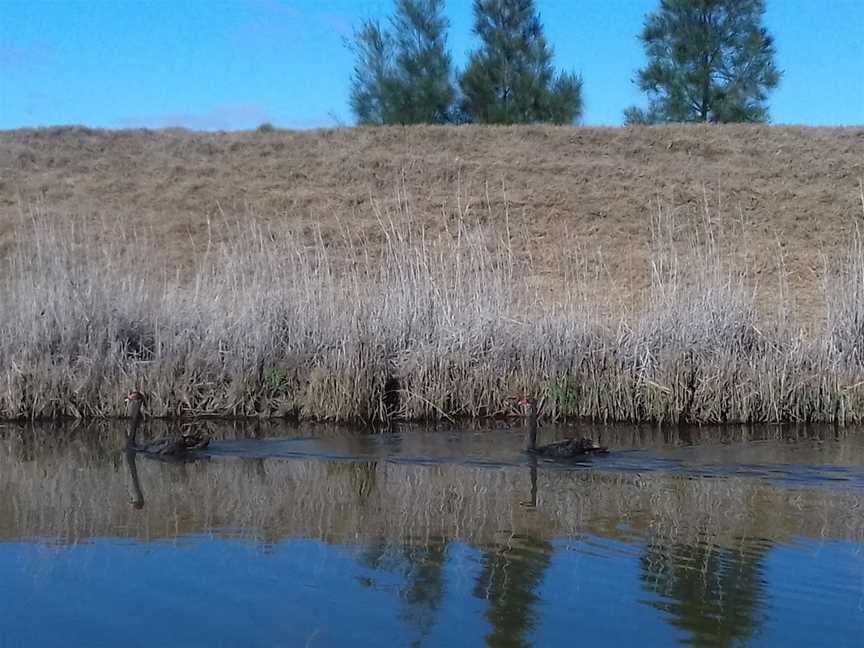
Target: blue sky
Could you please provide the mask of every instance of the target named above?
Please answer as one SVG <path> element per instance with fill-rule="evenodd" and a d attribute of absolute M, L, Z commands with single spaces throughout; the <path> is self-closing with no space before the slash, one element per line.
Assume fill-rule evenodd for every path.
<path fill-rule="evenodd" d="M 384 17 L 392 11 L 392 0 L 88 0 L 0 0 L 0 129 L 65 124 L 112 128 L 182 126 L 198 129 L 253 128 L 266 120 L 285 128 L 304 128 L 354 123 L 347 105 L 352 58 L 342 41 L 364 17 Z M 783 81 L 769 99 L 773 123 L 820 125 L 864 124 L 864 0 L 768 0 L 766 25 L 775 38 Z M 537 0 L 537 6 L 556 55 L 556 64 L 584 76 L 585 125 L 618 125 L 625 107 L 643 101 L 632 82 L 635 70 L 645 62 L 637 36 L 647 12 L 656 8 L 660 0 Z M 447 13 L 451 21 L 449 44 L 458 67 L 474 44 L 470 0 L 448 0 Z"/>

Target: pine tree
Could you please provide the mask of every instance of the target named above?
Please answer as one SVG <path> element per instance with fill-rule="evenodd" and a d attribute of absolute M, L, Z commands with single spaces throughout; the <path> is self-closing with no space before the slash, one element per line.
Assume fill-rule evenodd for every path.
<path fill-rule="evenodd" d="M 451 57 L 446 48 L 446 30 L 450 23 L 443 15 L 443 0 L 397 0 L 395 14 L 390 20 L 392 31 L 387 31 L 376 21 L 366 21 L 348 46 L 355 52 L 355 64 L 351 87 L 351 107 L 359 124 L 389 124 L 442 123 L 450 120 L 455 93 L 451 79 Z"/>
<path fill-rule="evenodd" d="M 382 28 L 378 21 L 368 20 L 355 32 L 353 40 L 349 45 L 356 57 L 351 81 L 350 102 L 351 109 L 360 125 L 380 125 L 391 123 L 395 112 L 394 83 L 392 67 L 393 46 L 392 39 Z"/>
<path fill-rule="evenodd" d="M 647 16 L 641 36 L 649 64 L 638 72 L 636 83 L 650 97 L 647 111 L 633 106 L 625 111 L 626 123 L 689 122 L 766 122 L 769 117 L 766 101 L 768 92 L 777 86 L 781 75 L 774 63 L 775 50 L 773 40 L 761 24 L 765 9 L 764 0 L 661 0 L 659 10 Z"/>
<path fill-rule="evenodd" d="M 446 48 L 446 30 L 450 23 L 443 15 L 443 0 L 398 0 L 395 15 L 392 21 L 397 52 L 394 67 L 396 102 L 396 117 L 400 123 L 442 123 L 449 120 L 455 94 L 451 78 L 451 57 Z"/>
<path fill-rule="evenodd" d="M 552 66 L 553 51 L 546 41 L 533 0 L 474 0 L 474 33 L 481 39 L 481 47 L 470 55 L 468 64 L 459 81 L 463 96 L 460 107 L 470 120 L 487 123 L 523 123 L 540 122 L 573 123 L 582 116 L 582 81 L 577 75 L 570 73 L 556 74 Z"/>

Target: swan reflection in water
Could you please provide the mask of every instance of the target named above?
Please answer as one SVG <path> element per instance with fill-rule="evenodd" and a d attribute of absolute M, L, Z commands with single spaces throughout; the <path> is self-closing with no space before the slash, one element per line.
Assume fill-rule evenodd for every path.
<path fill-rule="evenodd" d="M 144 495 L 141 487 L 137 469 L 137 452 L 132 448 L 127 447 L 124 451 L 124 462 L 126 466 L 129 479 L 128 485 L 130 502 L 134 509 L 143 509 L 145 504 Z"/>
<path fill-rule="evenodd" d="M 130 504 L 136 509 L 144 509 L 145 499 L 137 468 L 137 455 L 142 454 L 161 461 L 184 463 L 199 460 L 201 456 L 193 451 L 206 448 L 209 444 L 210 436 L 201 423 L 187 423 L 182 425 L 177 433 L 167 435 L 150 442 L 139 444 L 136 439 L 138 428 L 143 418 L 142 410 L 145 400 L 142 394 L 135 390 L 131 390 L 126 399 L 126 413 L 128 420 L 124 452 L 124 461 L 129 479 L 128 484 Z"/>

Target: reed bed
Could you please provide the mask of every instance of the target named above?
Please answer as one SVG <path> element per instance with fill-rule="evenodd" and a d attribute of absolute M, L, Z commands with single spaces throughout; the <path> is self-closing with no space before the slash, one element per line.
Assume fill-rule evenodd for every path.
<path fill-rule="evenodd" d="M 826 319 L 822 327 L 796 328 L 790 303 L 771 313 L 758 312 L 753 291 L 746 288 L 747 257 L 739 244 L 743 233 L 717 208 L 707 203 L 694 214 L 681 215 L 658 206 L 654 210 L 650 292 L 623 317 L 610 317 L 602 304 L 588 302 L 591 270 L 577 250 L 557 263 L 569 287 L 551 299 L 533 287 L 531 259 L 545 253 L 539 242 L 508 225 L 508 212 L 463 205 L 442 215 L 443 233 L 435 235 L 412 219 L 410 196 L 398 195 L 398 208 L 377 208 L 378 232 L 344 227 L 338 257 L 324 238 L 270 224 L 254 215 L 233 220 L 222 213 L 208 225 L 221 234 L 197 254 L 196 272 L 184 277 L 146 255 L 148 232 L 124 223 L 75 224 L 37 206 L 21 210 L 17 247 L 6 260 L 0 288 L 0 419 L 119 416 L 127 388 L 146 391 L 155 416 L 280 416 L 337 421 L 422 420 L 489 416 L 506 410 L 510 398 L 527 393 L 546 397 L 546 416 L 629 422 L 829 422 L 842 425 L 864 421 L 864 245 L 858 233 L 843 263 L 825 266 Z M 374 259 L 366 253 L 369 235 L 384 238 L 384 252 Z M 489 219 L 505 219 L 505 228 L 488 226 Z"/>

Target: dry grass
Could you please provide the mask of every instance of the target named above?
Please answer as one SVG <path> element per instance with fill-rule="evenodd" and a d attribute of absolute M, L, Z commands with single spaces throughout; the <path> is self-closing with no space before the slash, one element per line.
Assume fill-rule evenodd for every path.
<path fill-rule="evenodd" d="M 293 415 L 305 418 L 364 421 L 489 415 L 502 410 L 511 396 L 530 392 L 548 396 L 549 415 L 623 421 L 719 422 L 734 421 L 808 421 L 855 422 L 864 419 L 864 366 L 855 339 L 860 303 L 860 250 L 854 246 L 832 303 L 842 304 L 821 336 L 809 338 L 790 326 L 782 310 L 767 328 L 757 317 L 753 293 L 745 287 L 746 272 L 722 253 L 724 235 L 709 220 L 679 223 L 667 212 L 658 212 L 654 225 L 653 282 L 646 308 L 623 320 L 600 316 L 583 290 L 577 263 L 573 285 L 554 308 L 541 303 L 530 286 L 531 267 L 513 254 L 514 235 L 499 239 L 494 228 L 466 216 L 434 239 L 412 225 L 410 212 L 379 213 L 379 226 L 388 244 L 377 260 L 365 254 L 365 246 L 347 246 L 341 272 L 333 269 L 330 250 L 322 244 L 310 251 L 288 230 L 263 229 L 253 222 L 233 225 L 231 246 L 209 242 L 191 279 L 174 275 L 143 252 L 136 230 L 107 233 L 55 222 L 35 210 L 21 226 L 26 230 L 3 285 L 4 310 L 0 316 L 0 356 L 8 368 L 0 384 L 0 415 L 8 418 L 117 415 L 126 388 L 133 384 L 149 393 L 152 412 L 158 415 Z M 687 255 L 679 255 L 676 239 L 686 240 Z"/>
<path fill-rule="evenodd" d="M 652 165 L 668 159 L 678 147 L 690 152 L 674 168 L 684 194 L 695 189 L 692 155 L 715 161 L 725 181 L 759 186 L 762 170 L 745 160 L 754 152 L 752 141 L 780 146 L 773 152 L 795 168 L 787 150 L 801 153 L 803 144 L 845 144 L 836 149 L 837 173 L 858 172 L 852 159 L 864 133 L 855 130 L 730 128 L 635 129 L 379 129 L 314 134 L 195 135 L 181 132 L 20 131 L 1 135 L 32 173 L 15 176 L 23 187 L 58 164 L 71 193 L 35 199 L 22 190 L 3 220 L 9 232 L 0 311 L 0 418 L 117 415 L 128 386 L 136 385 L 150 393 L 155 415 L 292 415 L 304 418 L 369 421 L 491 415 L 518 393 L 546 394 L 550 416 L 581 416 L 600 420 L 672 422 L 783 421 L 864 421 L 864 359 L 861 358 L 861 324 L 864 321 L 864 249 L 854 221 L 863 213 L 859 186 L 854 193 L 834 190 L 839 206 L 826 207 L 822 229 L 846 236 L 843 262 L 826 261 L 826 254 L 811 279 L 818 280 L 821 315 L 802 328 L 800 271 L 788 239 L 776 239 L 765 253 L 762 226 L 744 209 L 741 195 L 724 186 L 719 203 L 702 176 L 698 201 L 686 209 L 656 192 L 614 220 L 633 235 L 617 237 L 627 245 L 592 247 L 598 241 L 565 236 L 570 220 L 524 196 L 563 196 L 558 185 L 573 169 L 610 168 L 586 158 L 587 150 L 639 156 L 649 170 L 648 150 L 659 149 Z M 286 204 L 281 212 L 252 197 L 244 206 L 222 203 L 219 192 L 286 160 L 304 161 L 313 190 L 305 203 Z M 119 154 L 139 162 L 127 179 L 159 194 L 150 209 L 167 208 L 166 195 L 179 209 L 202 209 L 200 228 L 179 220 L 186 236 L 166 235 L 167 214 L 151 217 L 119 209 L 106 186 L 88 185 L 97 179 L 115 179 L 123 164 L 103 164 Z M 510 161 L 510 170 L 534 151 L 529 175 L 508 177 L 503 189 L 484 184 L 480 199 L 477 175 L 466 175 L 448 156 L 468 154 L 467 145 L 487 151 L 476 159 Z M 432 163 L 397 158 L 402 177 L 386 190 L 371 181 L 366 167 L 403 139 L 433 158 L 447 177 L 427 173 Z M 208 196 L 197 203 L 174 194 L 174 183 L 150 185 L 172 154 L 192 167 L 209 158 L 213 165 L 199 169 Z M 615 171 L 600 183 L 624 192 L 623 206 L 640 190 Z M 346 203 L 345 196 L 363 184 L 368 196 L 393 195 L 392 200 Z M 777 201 L 775 223 L 786 223 L 788 206 L 809 204 L 799 196 L 792 202 Z M 141 197 L 124 184 L 125 210 L 144 203 Z M 760 283 L 766 263 L 777 267 L 768 292 Z M 77 177 L 102 200 L 98 208 L 79 191 Z M 577 205 L 584 191 L 570 188 L 566 204 Z M 265 161 L 225 167 L 256 154 Z M 208 218 L 207 201 L 217 201 L 216 215 Z M 810 236 L 809 254 L 824 253 Z M 539 183 L 529 191 L 522 183 L 534 177 Z M 381 182 L 397 167 L 382 167 Z M 342 191 L 337 199 L 321 183 Z M 250 190 L 268 192 L 250 180 Z"/>
<path fill-rule="evenodd" d="M 527 250 L 514 245 L 515 256 L 531 260 L 532 284 L 544 302 L 556 302 L 568 279 L 558 259 L 575 251 L 599 280 L 588 289 L 615 313 L 641 301 L 651 279 L 649 264 L 652 214 L 661 203 L 678 219 L 700 218 L 706 199 L 724 220 L 744 222 L 746 237 L 738 240 L 738 254 L 753 266 L 746 285 L 757 290 L 757 303 L 775 307 L 783 269 L 789 298 L 801 307 L 805 320 L 824 318 L 823 258 L 844 253 L 853 215 L 858 216 L 858 185 L 864 175 L 864 130 L 731 125 L 620 129 L 532 127 L 425 127 L 224 134 L 141 130 L 99 131 L 77 128 L 0 131 L 0 251 L 10 252 L 19 205 L 37 205 L 53 219 L 81 223 L 94 221 L 138 229 L 157 260 L 191 278 L 208 245 L 208 218 L 215 222 L 254 219 L 260 226 L 293 230 L 304 245 L 325 243 L 335 264 L 343 259 L 345 223 L 373 259 L 387 248 L 373 205 L 393 212 L 407 198 L 413 223 L 436 236 L 466 213 L 482 219 L 499 238 L 505 236 L 504 210 L 510 213 L 510 229 L 533 243 Z M 216 228 L 217 243 L 231 243 L 231 228 Z"/>

